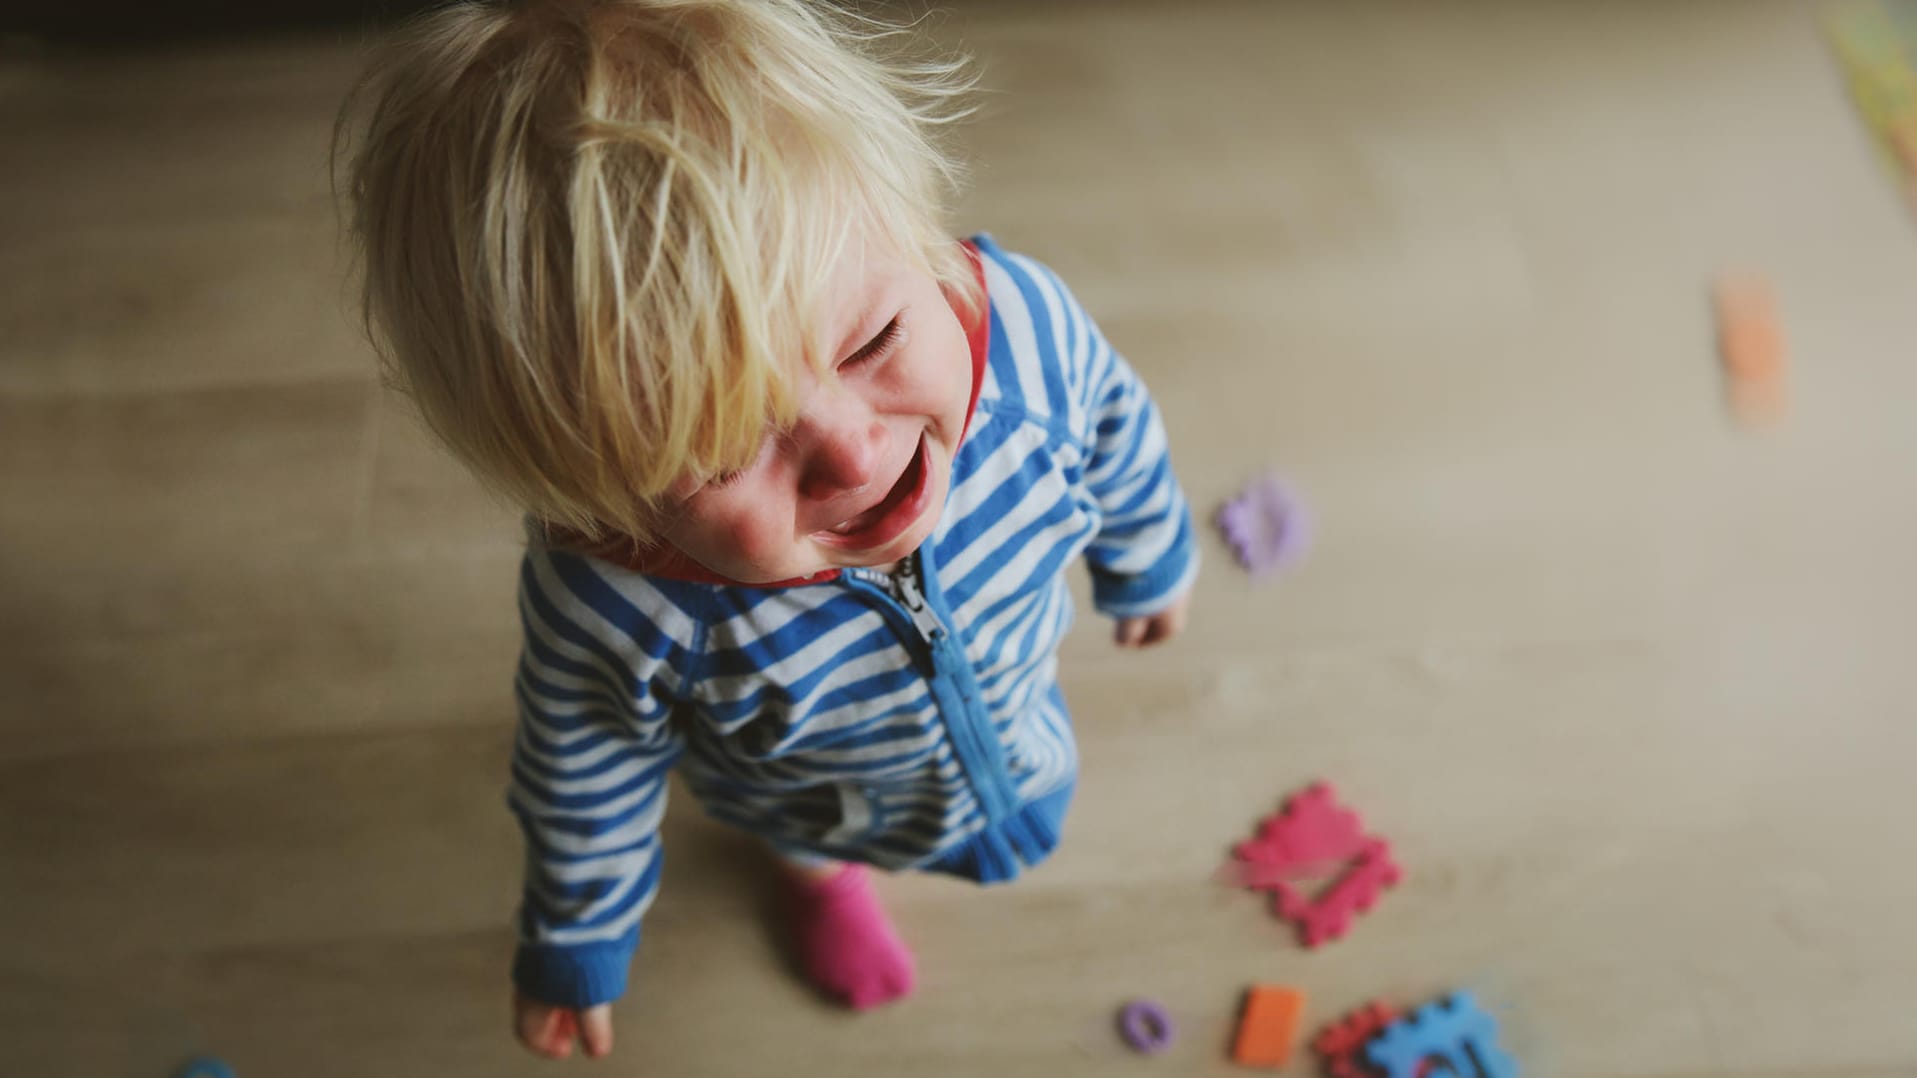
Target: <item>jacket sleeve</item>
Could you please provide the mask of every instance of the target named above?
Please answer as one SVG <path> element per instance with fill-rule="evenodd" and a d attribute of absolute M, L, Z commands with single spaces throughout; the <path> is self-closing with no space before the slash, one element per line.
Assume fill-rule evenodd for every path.
<path fill-rule="evenodd" d="M 635 576 L 615 587 L 584 558 L 535 546 L 522 563 L 519 602 L 525 637 L 515 683 L 519 717 L 508 800 L 525 838 L 527 854 L 513 980 L 525 995 L 555 1005 L 586 1007 L 616 999 L 625 991 L 628 965 L 639 940 L 641 919 L 655 897 L 661 866 L 660 827 L 665 807 L 667 777 L 682 748 L 669 718 L 697 652 L 694 625 Z"/>
<path fill-rule="evenodd" d="M 1055 273 L 1031 260 L 1013 256 L 1041 300 L 1049 335 L 1060 352 L 1073 429 L 1087 451 L 1083 481 L 1100 512 L 1101 524 L 1086 553 L 1096 608 L 1112 617 L 1140 616 L 1158 612 L 1190 588 L 1199 566 L 1189 505 L 1173 471 L 1166 434 L 1157 409 L 1142 380 L 1107 340 Z"/>

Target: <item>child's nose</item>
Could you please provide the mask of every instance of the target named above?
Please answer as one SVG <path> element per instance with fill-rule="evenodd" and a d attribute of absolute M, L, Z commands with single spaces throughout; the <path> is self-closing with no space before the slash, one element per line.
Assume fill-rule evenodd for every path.
<path fill-rule="evenodd" d="M 877 474 L 889 442 L 887 428 L 869 410 L 859 407 L 842 407 L 812 423 L 812 444 L 801 479 L 801 493 L 812 499 L 827 499 L 885 478 Z"/>

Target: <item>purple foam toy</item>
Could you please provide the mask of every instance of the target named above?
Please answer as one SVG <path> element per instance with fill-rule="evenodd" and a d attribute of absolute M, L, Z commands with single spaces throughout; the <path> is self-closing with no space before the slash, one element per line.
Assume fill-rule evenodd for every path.
<path fill-rule="evenodd" d="M 1309 518 L 1291 490 L 1273 474 L 1266 472 L 1251 481 L 1238 497 L 1228 502 L 1218 510 L 1216 522 L 1240 563 L 1256 578 L 1265 577 L 1294 562 L 1303 554 L 1309 543 Z"/>
<path fill-rule="evenodd" d="M 1149 1000 L 1136 1000 L 1126 1005 L 1119 1013 L 1119 1025 L 1122 1036 L 1134 1050 L 1144 1054 L 1157 1054 L 1169 1047 L 1175 1036 L 1175 1028 L 1168 1014 L 1163 1007 Z"/>

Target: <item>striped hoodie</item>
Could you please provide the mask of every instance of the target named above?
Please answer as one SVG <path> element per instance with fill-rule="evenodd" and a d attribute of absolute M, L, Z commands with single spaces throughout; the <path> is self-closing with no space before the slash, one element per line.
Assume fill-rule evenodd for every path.
<path fill-rule="evenodd" d="M 788 851 L 995 882 L 1010 879 L 1054 848 L 1076 776 L 1076 749 L 1056 674 L 1056 650 L 1073 619 L 1064 568 L 1082 553 L 1098 610 L 1115 618 L 1157 612 L 1188 588 L 1198 568 L 1188 507 L 1171 469 L 1164 430 L 1144 386 L 1051 271 L 980 236 L 971 241 L 990 306 L 973 335 L 974 404 L 936 531 L 894 574 L 850 568 L 780 585 L 749 586 L 642 571 L 551 546 L 533 524 L 519 582 L 524 645 L 515 683 L 520 715 L 509 799 L 529 846 L 514 981 L 531 998 L 578 1008 L 618 998 L 661 872 L 660 830 L 669 773 L 676 769 L 708 813 Z"/>

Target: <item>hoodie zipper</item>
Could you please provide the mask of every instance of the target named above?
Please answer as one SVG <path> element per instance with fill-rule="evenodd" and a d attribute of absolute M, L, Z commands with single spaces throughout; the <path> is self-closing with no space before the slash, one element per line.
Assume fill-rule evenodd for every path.
<path fill-rule="evenodd" d="M 931 610 L 919 583 L 919 555 L 917 551 L 900 562 L 898 568 L 890 577 L 891 594 L 906 610 L 920 637 L 936 654 L 948 634 L 935 612 Z"/>
<path fill-rule="evenodd" d="M 969 662 L 930 604 L 921 583 L 922 562 L 918 551 L 902 561 L 890 579 L 890 595 L 905 609 L 915 632 L 928 649 L 930 686 L 943 714 L 956 751 L 989 820 L 997 821 L 1009 815 L 1014 801 L 1003 779 L 1004 769 L 994 727 L 981 702 L 975 699 L 975 680 L 967 675 Z"/>

